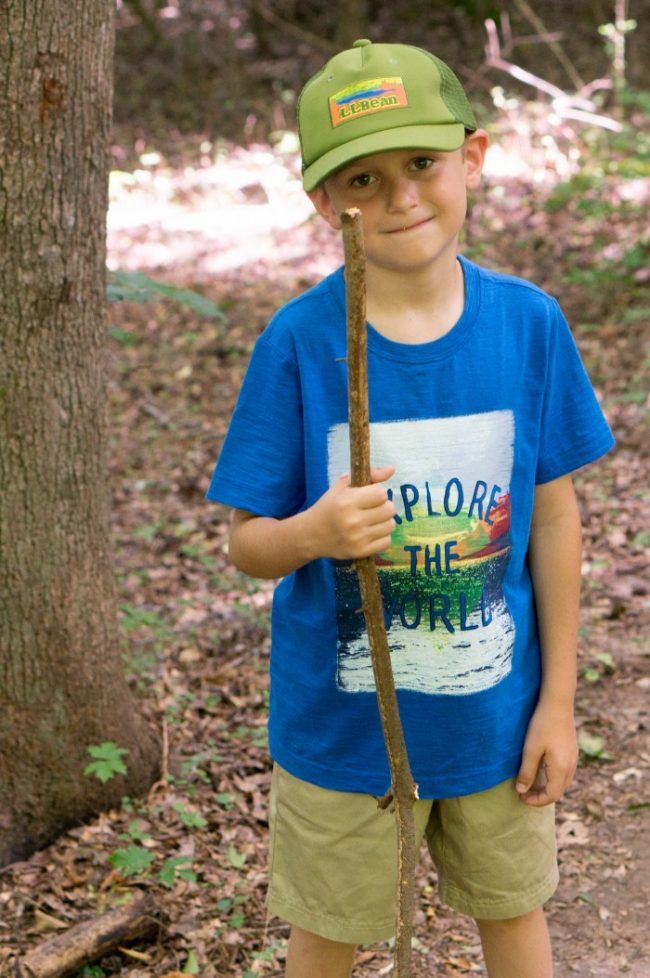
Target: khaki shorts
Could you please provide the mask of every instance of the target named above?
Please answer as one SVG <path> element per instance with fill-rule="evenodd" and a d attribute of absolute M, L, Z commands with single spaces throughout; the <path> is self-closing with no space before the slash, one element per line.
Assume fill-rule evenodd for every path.
<path fill-rule="evenodd" d="M 363 944 L 386 940 L 394 934 L 397 876 L 397 845 L 394 813 L 380 810 L 373 796 L 328 790 L 300 780 L 276 765 L 273 774 L 270 808 L 271 837 L 268 912 L 313 933 L 338 942 Z M 511 779 L 486 791 L 458 798 L 416 801 L 414 811 L 418 844 L 425 838 L 438 874 L 440 898 L 451 908 L 478 919 L 510 919 L 540 907 L 554 893 L 558 879 L 553 805 L 535 809 L 522 803 Z"/>

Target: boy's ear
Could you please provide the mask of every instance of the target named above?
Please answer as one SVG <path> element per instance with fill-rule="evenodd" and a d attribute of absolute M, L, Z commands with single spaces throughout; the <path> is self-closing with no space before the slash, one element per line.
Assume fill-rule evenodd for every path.
<path fill-rule="evenodd" d="M 484 163 L 489 140 L 487 132 L 481 129 L 478 129 L 466 137 L 463 147 L 463 155 L 466 171 L 466 184 L 469 189 L 474 189 L 479 186 L 481 174 Z"/>
<path fill-rule="evenodd" d="M 307 193 L 317 211 L 327 222 L 334 230 L 340 230 L 342 226 L 339 215 L 330 198 L 325 185 L 322 184 L 313 190 Z"/>

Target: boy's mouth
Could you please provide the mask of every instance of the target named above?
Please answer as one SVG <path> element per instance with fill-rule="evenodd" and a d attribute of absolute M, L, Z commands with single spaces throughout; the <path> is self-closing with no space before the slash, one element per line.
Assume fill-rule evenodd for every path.
<path fill-rule="evenodd" d="M 410 231 L 420 227 L 429 222 L 432 218 L 428 217 L 421 220 L 412 223 L 407 225 L 388 230 L 386 233 L 391 234 L 398 234 Z"/>

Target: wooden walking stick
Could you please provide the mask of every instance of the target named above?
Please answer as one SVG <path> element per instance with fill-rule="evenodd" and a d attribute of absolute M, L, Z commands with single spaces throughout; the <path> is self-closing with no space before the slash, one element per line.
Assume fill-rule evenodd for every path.
<path fill-rule="evenodd" d="M 359 580 L 363 609 L 369 641 L 379 709 L 390 769 L 391 785 L 387 795 L 378 803 L 382 809 L 394 804 L 398 833 L 398 904 L 394 964 L 394 978 L 410 978 L 412 921 L 414 902 L 416 853 L 413 804 L 417 797 L 417 788 L 411 774 L 400 716 L 384 619 L 380 586 L 374 558 L 369 557 L 354 561 Z M 370 483 L 370 461 L 365 278 L 365 259 L 360 210 L 351 207 L 341 215 L 345 258 L 349 424 L 352 486 L 362 486 Z"/>

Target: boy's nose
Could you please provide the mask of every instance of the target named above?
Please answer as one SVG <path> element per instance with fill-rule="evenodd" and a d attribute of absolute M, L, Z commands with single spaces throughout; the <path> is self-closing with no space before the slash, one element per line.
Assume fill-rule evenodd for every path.
<path fill-rule="evenodd" d="M 418 195 L 417 188 L 414 182 L 402 176 L 397 178 L 391 183 L 388 193 L 388 205 L 390 210 L 395 211 L 399 211 L 412 208 L 418 201 Z"/>

